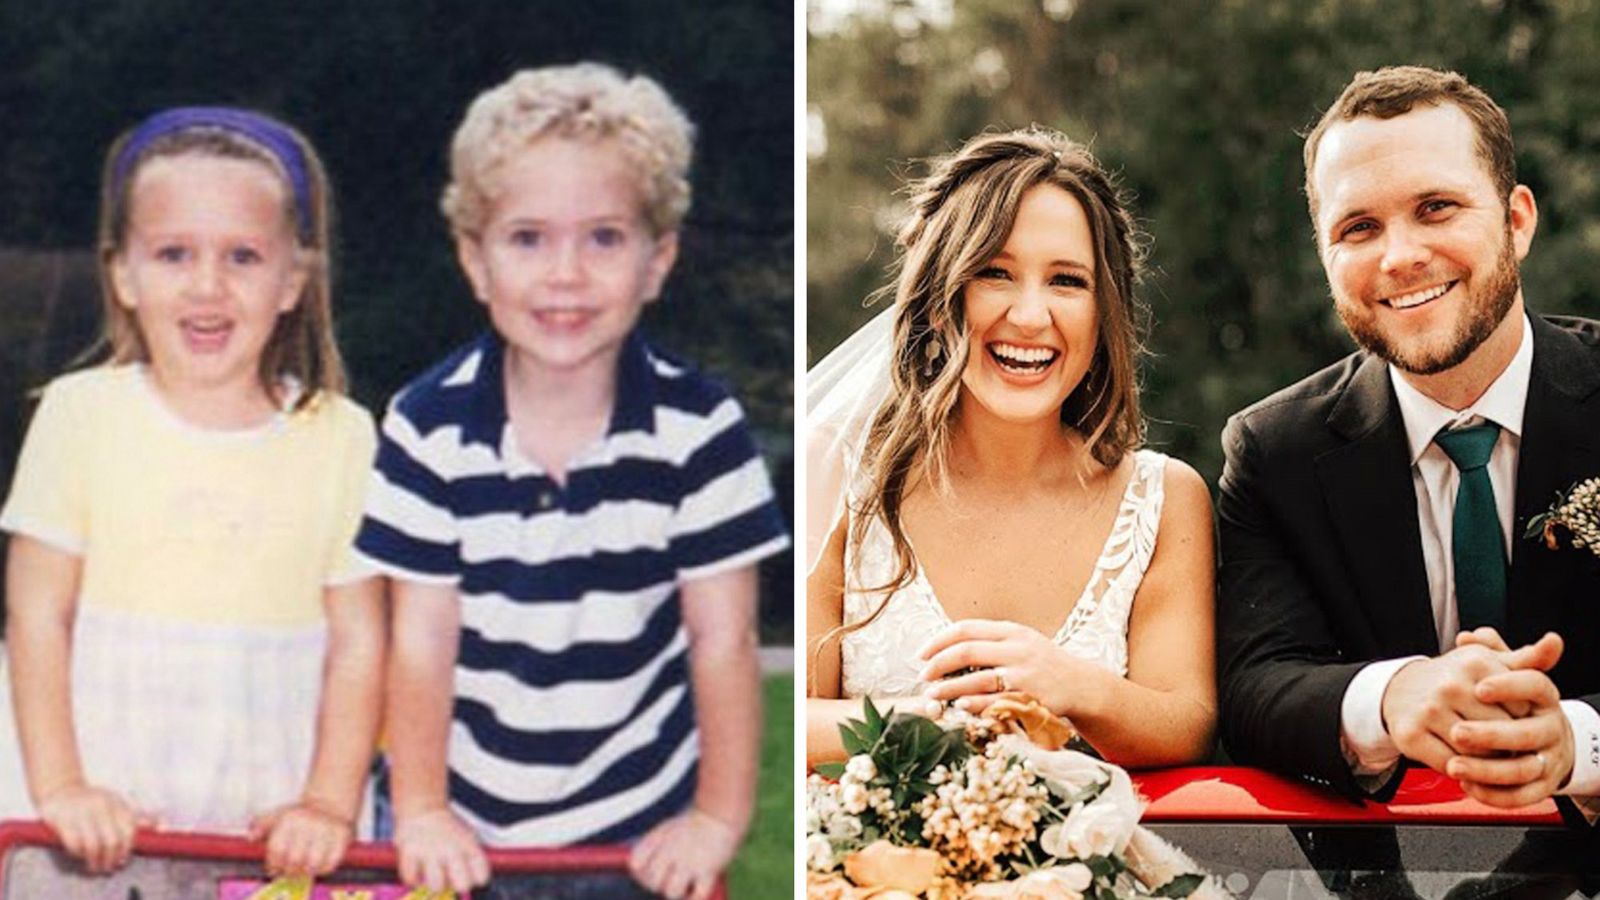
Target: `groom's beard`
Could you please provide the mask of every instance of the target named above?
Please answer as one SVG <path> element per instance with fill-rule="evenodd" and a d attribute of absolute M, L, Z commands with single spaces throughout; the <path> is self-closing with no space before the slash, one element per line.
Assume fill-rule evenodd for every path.
<path fill-rule="evenodd" d="M 1455 319 L 1452 334 L 1442 344 L 1413 336 L 1392 336 L 1384 334 L 1371 307 L 1335 296 L 1335 309 L 1346 328 L 1359 346 L 1406 372 L 1419 375 L 1432 375 L 1452 368 L 1466 360 L 1495 330 L 1510 310 L 1520 289 L 1519 273 L 1509 223 L 1503 237 L 1502 246 L 1494 267 L 1481 281 L 1475 278 Z"/>

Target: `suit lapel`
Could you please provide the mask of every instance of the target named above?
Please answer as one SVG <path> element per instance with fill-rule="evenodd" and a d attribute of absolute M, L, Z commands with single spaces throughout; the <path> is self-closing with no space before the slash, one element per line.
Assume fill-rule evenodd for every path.
<path fill-rule="evenodd" d="M 1314 465 L 1343 552 L 1348 571 L 1382 654 L 1422 653 L 1433 656 L 1438 650 L 1416 512 L 1416 498 L 1403 422 L 1394 399 L 1385 363 L 1367 355 L 1329 414 L 1328 425 L 1348 442 L 1317 457 Z"/>
<path fill-rule="evenodd" d="M 1521 539 L 1530 518 L 1547 509 L 1557 495 L 1581 479 L 1600 475 L 1600 409 L 1594 401 L 1600 389 L 1600 370 L 1577 339 L 1537 316 L 1533 317 L 1534 353 L 1524 417 L 1515 490 L 1512 566 L 1508 582 L 1508 637 L 1513 646 L 1534 640 L 1546 630 L 1560 630 L 1562 605 L 1568 601 L 1567 592 L 1548 582 L 1561 570 L 1564 560 L 1538 542 Z"/>

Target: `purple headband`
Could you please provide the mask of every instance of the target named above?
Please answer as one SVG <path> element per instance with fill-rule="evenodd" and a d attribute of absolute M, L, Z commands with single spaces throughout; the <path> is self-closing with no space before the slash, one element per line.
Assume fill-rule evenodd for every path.
<path fill-rule="evenodd" d="M 124 143 L 114 162 L 112 170 L 113 184 L 118 194 L 122 191 L 137 161 L 153 142 L 168 135 L 195 128 L 217 128 L 235 133 L 266 149 L 279 161 L 287 174 L 292 190 L 299 236 L 308 241 L 312 234 L 310 192 L 307 162 L 299 142 L 284 125 L 259 113 L 228 107 L 176 107 L 154 114 L 139 124 Z"/>

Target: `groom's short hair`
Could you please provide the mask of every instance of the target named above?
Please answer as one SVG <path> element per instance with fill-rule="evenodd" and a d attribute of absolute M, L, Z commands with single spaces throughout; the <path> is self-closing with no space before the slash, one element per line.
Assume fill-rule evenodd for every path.
<path fill-rule="evenodd" d="M 1366 116 L 1387 119 L 1407 113 L 1419 105 L 1430 106 L 1452 103 L 1459 107 L 1472 123 L 1476 131 L 1478 156 L 1483 161 L 1503 203 L 1517 184 L 1514 152 L 1508 119 L 1503 109 L 1487 94 L 1458 73 L 1417 66 L 1394 66 L 1358 73 L 1307 135 L 1304 144 L 1305 188 L 1313 220 L 1317 216 L 1318 202 L 1312 180 L 1312 173 L 1320 140 L 1334 124 Z"/>

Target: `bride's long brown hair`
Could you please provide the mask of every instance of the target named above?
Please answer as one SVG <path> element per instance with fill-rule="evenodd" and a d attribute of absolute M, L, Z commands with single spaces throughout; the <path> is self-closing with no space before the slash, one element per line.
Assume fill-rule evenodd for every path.
<path fill-rule="evenodd" d="M 909 583 L 915 563 L 899 518 L 907 487 L 921 479 L 937 490 L 946 488 L 950 434 L 968 351 L 962 288 L 1004 248 L 1024 194 L 1038 184 L 1052 184 L 1068 192 L 1082 205 L 1090 226 L 1094 255 L 1098 339 L 1089 370 L 1060 406 L 1060 422 L 1082 435 L 1089 453 L 1099 464 L 1112 468 L 1145 438 L 1139 406 L 1138 365 L 1149 313 L 1134 291 L 1143 260 L 1143 242 L 1117 185 L 1088 149 L 1057 132 L 1037 128 L 976 136 L 954 153 L 934 160 L 929 175 L 909 185 L 913 214 L 899 233 L 894 292 L 895 307 L 890 392 L 872 419 L 862 454 L 862 495 L 852 499 L 849 545 L 858 549 L 874 519 L 888 530 L 895 553 L 895 573 L 886 584 L 861 588 L 886 595 L 871 616 L 825 635 L 817 645 L 867 625 L 881 613 L 889 595 Z"/>

